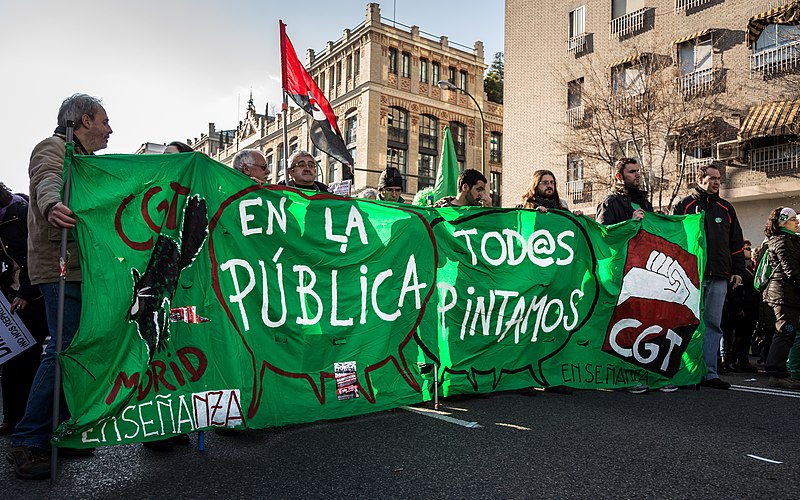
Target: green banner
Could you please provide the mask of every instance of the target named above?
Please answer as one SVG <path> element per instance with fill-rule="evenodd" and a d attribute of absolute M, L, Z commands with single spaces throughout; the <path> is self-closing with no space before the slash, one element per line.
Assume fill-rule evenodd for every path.
<path fill-rule="evenodd" d="M 567 212 L 472 208 L 431 209 L 257 185 L 244 176 L 198 154 L 74 156 L 70 205 L 79 221 L 76 230 L 84 278 L 81 326 L 62 358 L 65 394 L 72 417 L 53 438 L 60 445 L 85 447 L 151 440 L 211 427 L 260 428 L 356 415 L 429 400 L 435 383 L 429 365 L 439 364 L 439 383 L 444 396 L 539 386 L 564 385 L 581 388 L 620 388 L 642 383 L 654 387 L 697 383 L 703 373 L 700 281 L 705 258 L 701 215 L 682 218 L 648 214 L 642 222 L 630 222 L 607 228 Z"/>

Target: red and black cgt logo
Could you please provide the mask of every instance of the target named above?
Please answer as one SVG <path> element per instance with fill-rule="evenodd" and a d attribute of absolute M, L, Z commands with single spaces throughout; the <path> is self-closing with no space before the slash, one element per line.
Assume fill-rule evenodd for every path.
<path fill-rule="evenodd" d="M 620 294 L 606 334 L 603 350 L 638 366 L 670 378 L 679 370 L 682 357 L 694 332 L 699 324 L 700 285 L 697 258 L 682 248 L 660 237 L 640 230 L 637 236 L 629 241 Z"/>

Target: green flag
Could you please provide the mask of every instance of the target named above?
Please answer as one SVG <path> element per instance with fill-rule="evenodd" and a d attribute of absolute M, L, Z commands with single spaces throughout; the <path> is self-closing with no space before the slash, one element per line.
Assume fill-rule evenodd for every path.
<path fill-rule="evenodd" d="M 454 146 L 449 127 L 444 127 L 444 134 L 440 165 L 437 173 L 436 182 L 432 193 L 434 202 L 447 196 L 455 196 L 458 191 L 457 181 L 459 174 L 459 167 Z"/>

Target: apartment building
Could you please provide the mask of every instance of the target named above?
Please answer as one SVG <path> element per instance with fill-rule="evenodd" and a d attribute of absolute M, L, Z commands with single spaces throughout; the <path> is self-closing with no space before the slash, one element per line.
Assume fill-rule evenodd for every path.
<path fill-rule="evenodd" d="M 697 167 L 722 161 L 723 186 L 721 195 L 734 203 L 747 238 L 760 242 L 767 214 L 777 205 L 800 205 L 800 141 L 800 78 L 800 1 L 726 0 L 506 0 L 505 79 L 504 205 L 513 205 L 538 167 L 556 171 L 562 191 L 573 207 L 594 215 L 596 205 L 606 196 L 611 181 L 610 159 L 628 155 L 642 160 L 648 190 L 654 194 L 653 203 L 666 211 L 693 187 Z"/>
<path fill-rule="evenodd" d="M 449 126 L 455 143 L 457 157 L 462 168 L 484 169 L 494 195 L 499 202 L 502 174 L 502 137 L 503 105 L 488 101 L 483 86 L 485 69 L 483 43 L 478 41 L 470 48 L 452 42 L 445 36 L 435 36 L 422 31 L 416 26 L 408 26 L 383 18 L 378 3 L 369 3 L 364 21 L 352 29 L 344 29 L 340 39 L 329 42 L 321 51 L 307 50 L 305 67 L 331 103 L 346 144 L 355 161 L 354 184 L 355 189 L 377 185 L 379 175 L 388 166 L 397 167 L 405 176 L 405 197 L 410 197 L 420 189 L 434 184 L 441 152 L 443 127 Z M 263 152 L 278 181 L 282 179 L 283 143 L 282 118 L 269 112 L 259 113 L 251 98 L 247 106 L 246 115 L 236 129 L 219 131 L 212 122 L 208 131 L 192 142 L 193 148 L 229 165 L 236 152 L 246 148 L 256 148 Z M 287 134 L 290 153 L 298 149 L 310 151 L 317 158 L 319 181 L 330 183 L 342 180 L 342 165 L 314 148 L 308 137 L 307 116 L 302 110 L 292 109 L 288 116 Z M 445 79 L 455 86 L 457 90 L 444 90 L 436 84 Z M 479 104 L 479 111 L 471 97 Z"/>

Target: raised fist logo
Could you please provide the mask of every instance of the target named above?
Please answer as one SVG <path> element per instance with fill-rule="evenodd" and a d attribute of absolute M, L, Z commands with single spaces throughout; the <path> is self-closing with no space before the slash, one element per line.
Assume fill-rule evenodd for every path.
<path fill-rule="evenodd" d="M 700 283 L 697 258 L 682 248 L 656 235 L 642 231 L 629 241 L 620 294 L 608 328 L 603 350 L 641 367 L 671 378 L 680 368 L 681 358 L 700 321 Z"/>

